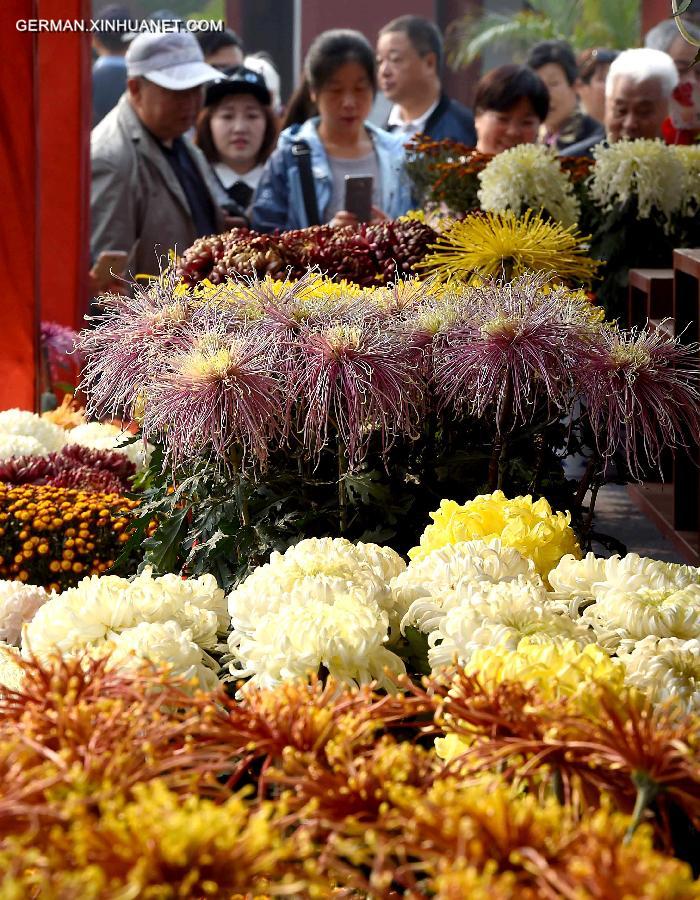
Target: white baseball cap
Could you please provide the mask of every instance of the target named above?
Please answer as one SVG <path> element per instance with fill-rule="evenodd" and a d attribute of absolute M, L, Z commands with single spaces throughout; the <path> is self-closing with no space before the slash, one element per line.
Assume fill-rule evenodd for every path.
<path fill-rule="evenodd" d="M 197 41 L 191 33 L 178 31 L 170 33 L 141 33 L 131 43 L 125 57 L 128 78 L 140 76 L 164 88 L 171 90 L 187 90 L 222 78 L 221 72 L 205 63 L 202 51 Z"/>

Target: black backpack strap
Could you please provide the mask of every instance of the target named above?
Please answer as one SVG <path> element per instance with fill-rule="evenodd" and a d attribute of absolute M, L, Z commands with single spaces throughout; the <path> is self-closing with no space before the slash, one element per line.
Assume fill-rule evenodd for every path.
<path fill-rule="evenodd" d="M 292 153 L 296 160 L 300 177 L 303 199 L 306 215 L 309 225 L 320 225 L 320 219 L 311 166 L 311 152 L 307 141 L 297 141 L 292 144 Z"/>

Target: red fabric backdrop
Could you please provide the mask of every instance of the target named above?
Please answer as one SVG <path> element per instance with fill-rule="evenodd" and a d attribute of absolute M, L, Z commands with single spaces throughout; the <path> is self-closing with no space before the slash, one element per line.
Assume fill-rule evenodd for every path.
<path fill-rule="evenodd" d="M 0 410 L 14 405 L 33 410 L 38 402 L 37 368 L 39 323 L 43 319 L 77 327 L 84 311 L 88 254 L 90 83 L 90 36 L 73 33 L 33 33 L 17 30 L 17 20 L 89 18 L 90 0 L 3 0 L 0 16 L 0 55 L 4 71 L 0 84 L 0 120 L 3 134 L 0 149 L 2 212 L 0 219 L 0 245 L 4 264 L 2 298 L 0 305 Z"/>

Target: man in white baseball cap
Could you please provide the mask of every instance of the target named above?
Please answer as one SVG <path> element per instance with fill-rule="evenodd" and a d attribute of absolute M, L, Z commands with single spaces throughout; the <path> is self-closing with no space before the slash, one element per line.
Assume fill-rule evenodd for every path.
<path fill-rule="evenodd" d="M 226 201 L 213 182 L 205 159 L 185 135 L 193 126 L 202 105 L 204 84 L 221 78 L 221 72 L 206 64 L 197 40 L 187 32 L 143 33 L 135 38 L 126 53 L 127 89 L 116 107 L 94 128 L 91 138 L 92 181 L 91 198 L 91 252 L 94 275 L 106 267 L 96 265 L 101 253 L 126 252 L 126 270 L 132 274 L 158 274 L 161 259 L 169 250 L 184 251 L 198 237 L 222 231 L 232 221 L 227 221 L 217 202 Z M 94 290 L 106 290 L 111 285 L 93 283 Z"/>

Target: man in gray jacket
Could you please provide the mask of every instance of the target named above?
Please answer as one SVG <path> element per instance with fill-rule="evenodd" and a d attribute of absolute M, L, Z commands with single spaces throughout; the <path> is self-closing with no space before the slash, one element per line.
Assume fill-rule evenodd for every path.
<path fill-rule="evenodd" d="M 116 107 L 96 126 L 91 135 L 92 184 L 91 189 L 91 253 L 93 264 L 104 251 L 124 251 L 127 255 L 126 271 L 133 275 L 159 273 L 161 258 L 173 249 L 181 253 L 200 236 L 221 232 L 229 223 L 217 202 L 217 195 L 206 160 L 184 135 L 194 124 L 203 100 L 203 84 L 221 78 L 221 73 L 206 64 L 196 39 L 189 33 L 143 33 L 133 41 L 126 55 L 127 89 Z M 92 268 L 94 290 L 108 289 L 112 278 L 105 284 L 104 267 Z M 102 279 L 95 274 L 102 269 Z"/>

